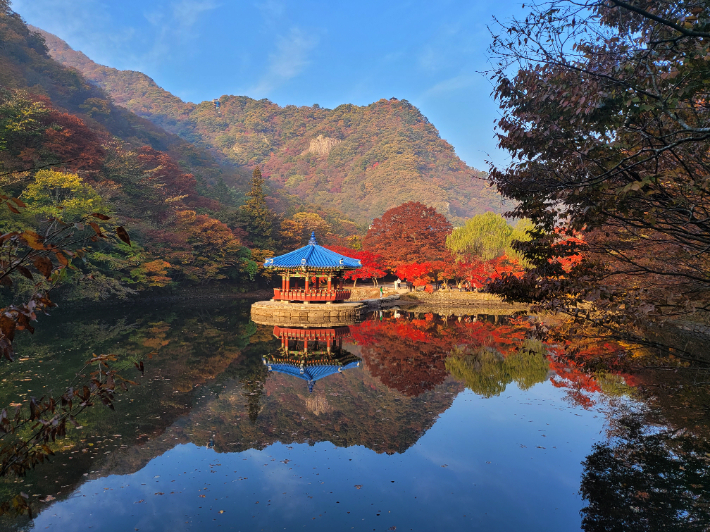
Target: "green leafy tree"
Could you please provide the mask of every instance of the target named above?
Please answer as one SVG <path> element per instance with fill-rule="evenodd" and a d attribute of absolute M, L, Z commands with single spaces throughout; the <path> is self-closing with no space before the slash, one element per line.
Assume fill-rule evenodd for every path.
<path fill-rule="evenodd" d="M 506 255 L 516 259 L 520 262 L 524 261 L 523 255 L 515 249 L 514 243 L 529 240 L 528 230 L 532 229 L 533 225 L 529 220 L 525 219 L 518 220 L 512 228 L 501 215 L 491 212 L 470 218 L 463 227 L 457 228 L 447 237 L 446 243 L 449 250 L 460 260 L 467 260 L 477 258 L 486 261 Z"/>
<path fill-rule="evenodd" d="M 463 227 L 457 228 L 446 238 L 447 247 L 459 258 L 478 257 L 484 260 L 491 260 L 504 254 L 510 243 L 513 230 L 503 217 L 493 212 L 489 212 L 470 218 Z"/>

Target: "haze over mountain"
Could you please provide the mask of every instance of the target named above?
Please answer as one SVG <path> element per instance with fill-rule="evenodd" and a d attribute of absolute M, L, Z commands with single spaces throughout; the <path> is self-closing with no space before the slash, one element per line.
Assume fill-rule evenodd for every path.
<path fill-rule="evenodd" d="M 440 137 L 436 128 L 407 100 L 382 99 L 367 106 L 341 105 L 331 110 L 318 107 L 279 106 L 266 99 L 257 100 L 244 96 L 221 96 L 219 112 L 212 102 L 193 103 L 185 102 L 161 88 L 149 77 L 139 72 L 119 70 L 97 64 L 55 36 L 36 28 L 44 36 L 51 56 L 64 65 L 78 70 L 86 79 L 102 88 L 119 105 L 190 142 L 242 167 L 262 166 L 263 173 L 278 196 L 287 197 L 291 194 L 308 203 L 336 208 L 359 222 L 367 223 L 388 209 L 407 201 L 419 201 L 434 207 L 455 222 L 489 210 L 500 212 L 505 210 L 499 195 L 486 184 L 484 173 L 468 167 L 457 157 L 452 146 Z"/>

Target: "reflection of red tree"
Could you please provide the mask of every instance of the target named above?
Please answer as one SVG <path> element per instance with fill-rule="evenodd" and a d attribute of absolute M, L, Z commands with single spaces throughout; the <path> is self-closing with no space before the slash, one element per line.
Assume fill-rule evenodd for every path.
<path fill-rule="evenodd" d="M 454 347 L 469 347 L 473 349 L 484 347 L 493 348 L 505 355 L 514 351 L 525 337 L 530 327 L 526 320 L 517 320 L 505 325 L 479 321 L 442 321 L 431 314 L 426 314 L 425 319 L 369 321 L 350 328 L 353 340 L 362 347 L 361 353 L 370 373 L 387 386 L 410 396 L 417 396 L 443 382 L 446 377 L 445 361 Z"/>
<path fill-rule="evenodd" d="M 361 353 L 370 373 L 390 389 L 394 389 L 408 396 L 416 397 L 444 382 L 447 375 L 445 360 L 448 354 L 448 342 L 431 331 L 420 329 L 409 321 L 368 321 L 353 329 L 353 339 L 363 347 Z"/>
<path fill-rule="evenodd" d="M 592 406 L 596 403 L 589 394 L 602 391 L 594 372 L 600 369 L 623 378 L 626 386 L 637 386 L 637 381 L 633 376 L 623 372 L 625 368 L 626 350 L 616 342 L 605 342 L 597 343 L 586 345 L 582 343 L 574 344 L 568 341 L 564 347 L 551 348 L 550 369 L 557 374 L 550 379 L 553 386 L 567 389 L 569 399 L 586 409 Z M 586 338 L 585 343 L 594 341 Z"/>

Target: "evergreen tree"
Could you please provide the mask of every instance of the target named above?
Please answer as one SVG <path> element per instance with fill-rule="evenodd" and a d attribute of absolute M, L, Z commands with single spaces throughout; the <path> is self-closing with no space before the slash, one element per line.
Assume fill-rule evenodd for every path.
<path fill-rule="evenodd" d="M 263 190 L 264 180 L 261 174 L 260 168 L 256 167 L 253 172 L 251 188 L 246 195 L 247 200 L 240 208 L 240 226 L 245 230 L 252 245 L 257 248 L 271 250 L 275 249 L 274 233 L 274 216 L 266 204 L 265 198 L 265 194 Z"/>
<path fill-rule="evenodd" d="M 225 206 L 230 207 L 236 207 L 238 203 L 237 195 L 235 190 L 227 185 L 222 177 L 220 177 L 212 190 L 210 196 L 217 200 Z"/>

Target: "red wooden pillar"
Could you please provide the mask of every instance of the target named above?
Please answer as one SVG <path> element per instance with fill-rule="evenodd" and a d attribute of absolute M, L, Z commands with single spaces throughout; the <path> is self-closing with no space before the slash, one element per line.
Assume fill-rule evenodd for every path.
<path fill-rule="evenodd" d="M 286 274 L 282 275 L 282 281 L 281 290 L 284 291 L 285 291 L 286 287 Z"/>
<path fill-rule="evenodd" d="M 331 289 L 331 282 L 332 276 L 329 275 L 327 279 L 327 289 L 330 293 Z"/>
<path fill-rule="evenodd" d="M 305 291 L 307 294 L 309 287 L 309 275 L 306 275 L 305 278 Z"/>
<path fill-rule="evenodd" d="M 288 291 L 290 290 L 290 276 L 287 274 L 286 273 L 285 280 L 285 290 Z"/>

